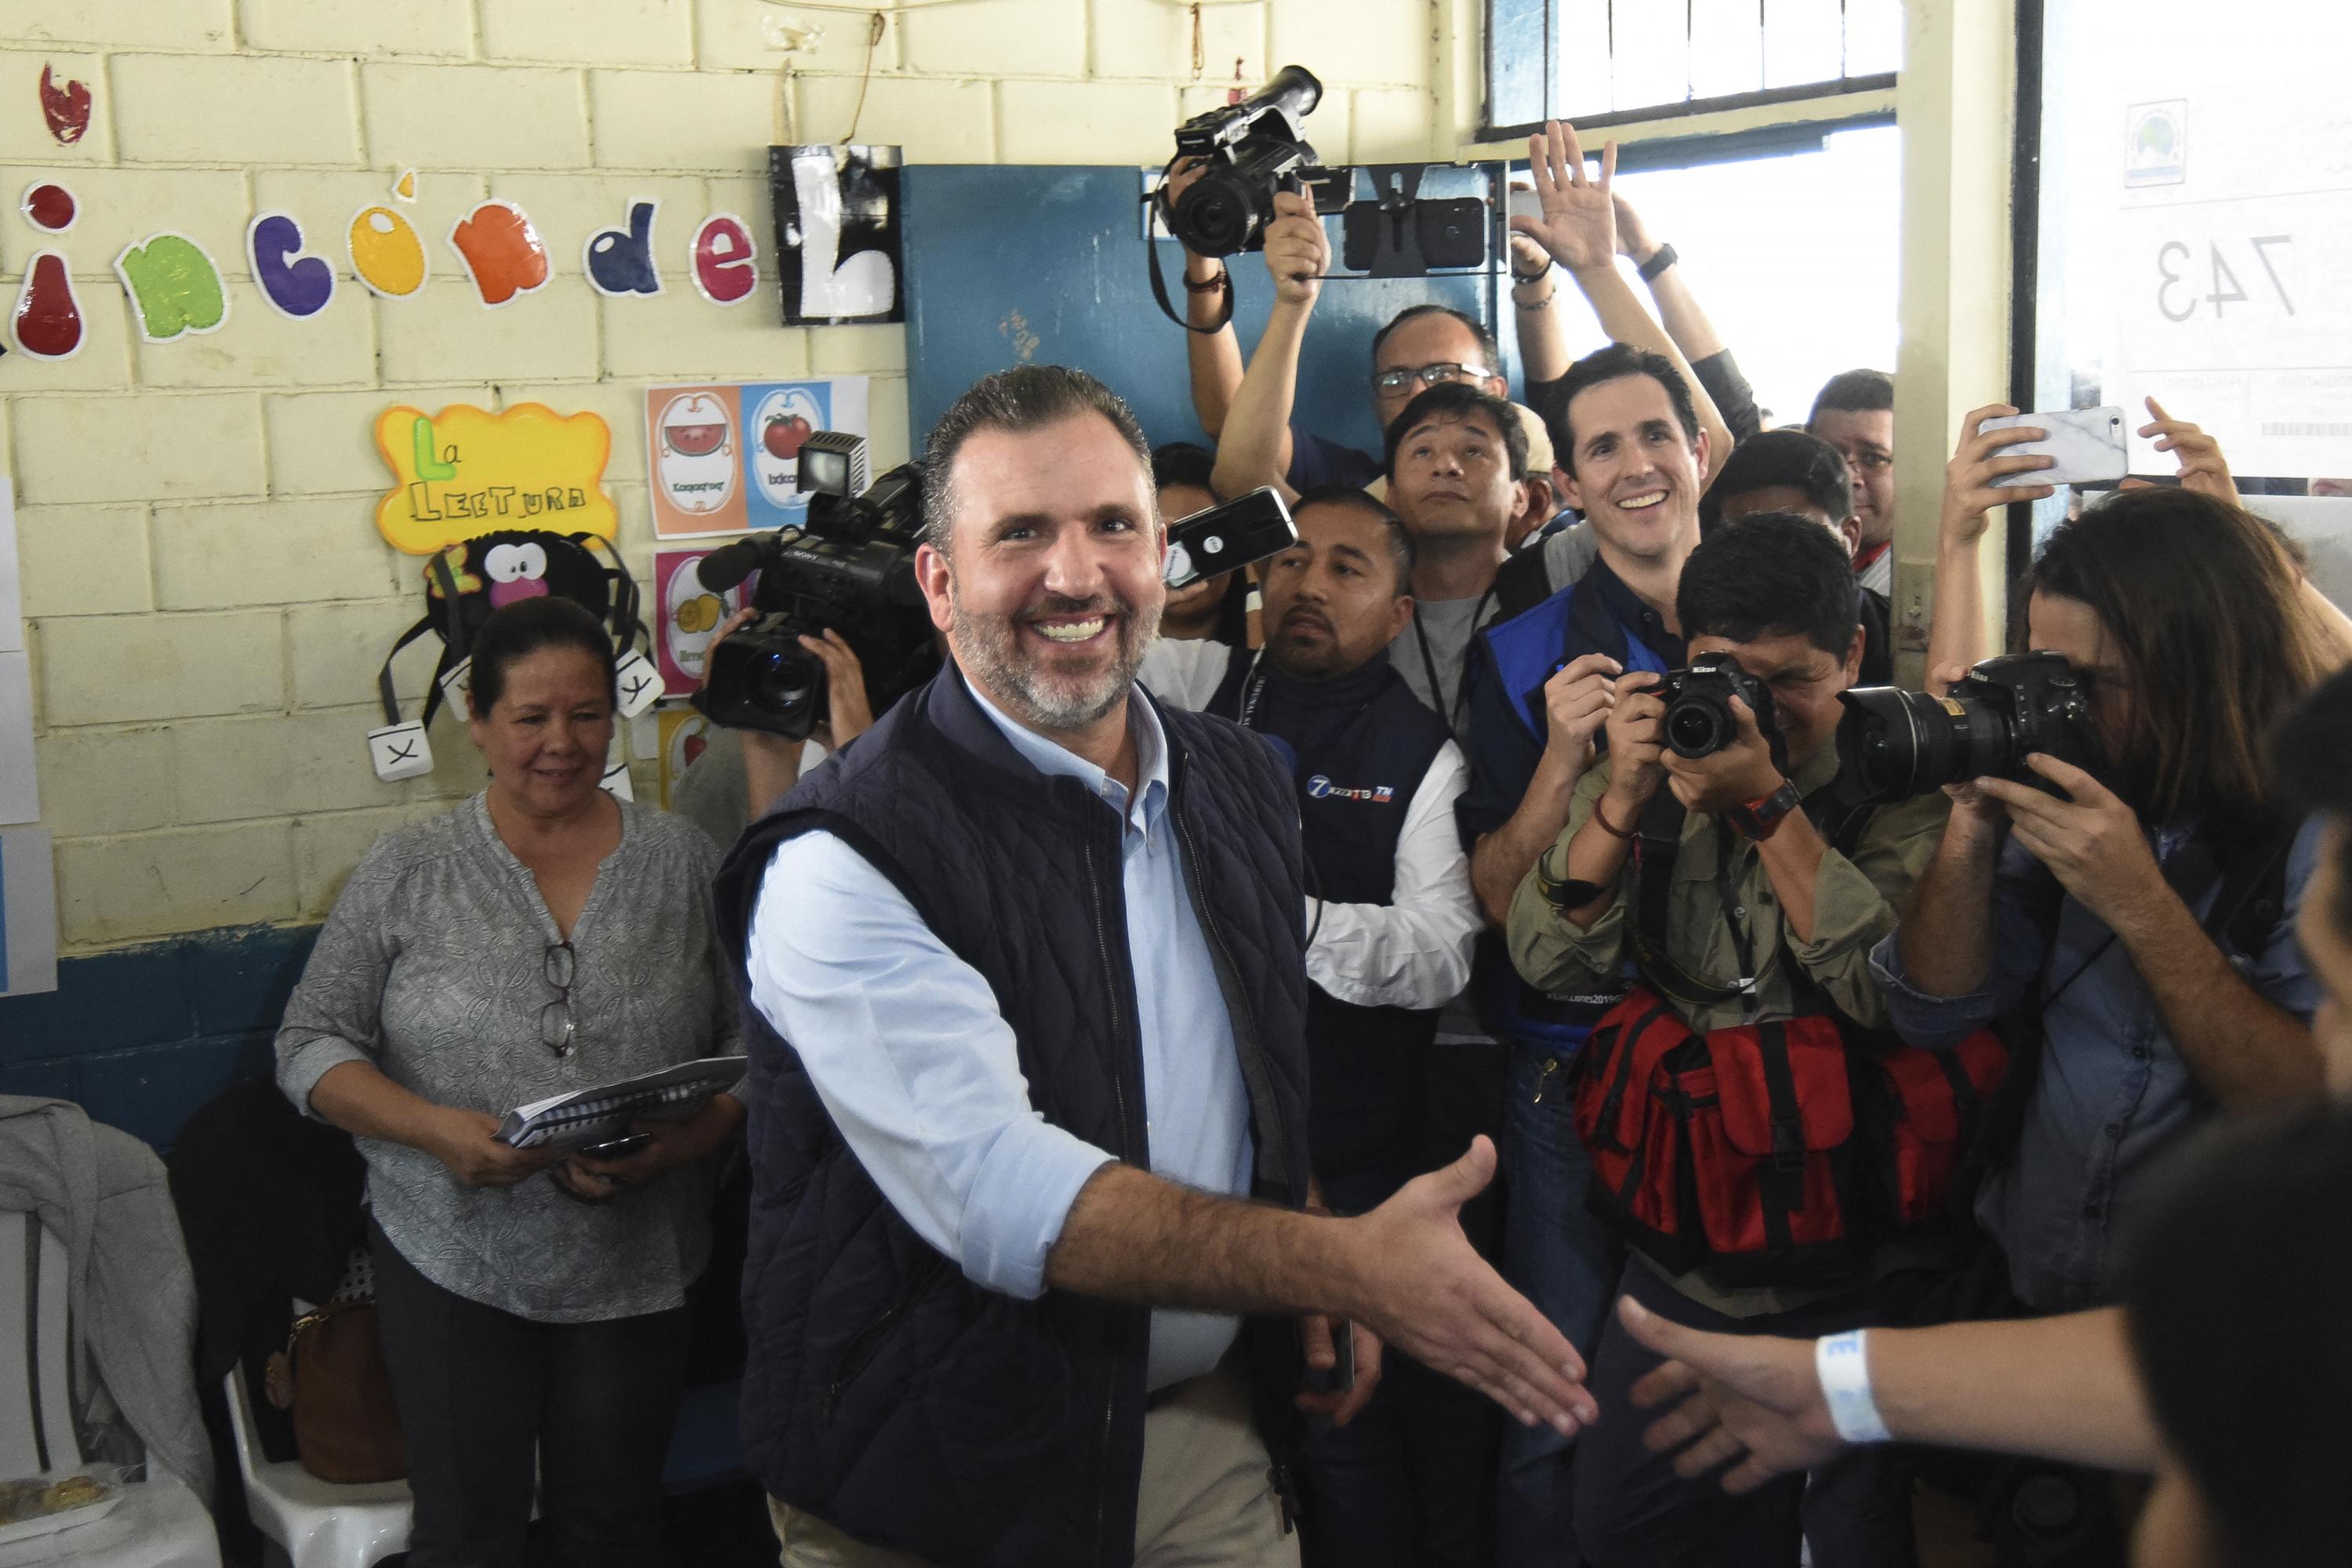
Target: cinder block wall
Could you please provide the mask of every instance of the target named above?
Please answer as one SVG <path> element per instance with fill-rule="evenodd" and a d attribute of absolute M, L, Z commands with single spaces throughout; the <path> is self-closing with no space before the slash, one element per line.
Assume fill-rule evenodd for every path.
<path fill-rule="evenodd" d="M 860 95 L 866 18 L 740 0 L 9 0 L 0 60 L 0 300 L 12 301 L 30 255 L 49 245 L 69 255 L 89 336 L 70 362 L 0 357 L 0 467 L 16 478 L 45 821 L 57 833 L 61 927 L 68 953 L 236 927 L 315 923 L 373 837 L 478 787 L 479 764 L 457 727 L 436 725 L 437 774 L 400 786 L 377 783 L 363 755 L 377 664 L 417 608 L 415 563 L 382 542 L 371 510 L 387 478 L 369 437 L 374 414 L 394 403 L 544 404 L 603 413 L 615 436 L 608 478 L 634 564 L 650 566 L 640 389 L 652 379 L 870 374 L 880 464 L 905 455 L 904 337 L 898 329 L 783 330 L 768 291 L 733 310 L 707 304 L 682 272 L 687 235 L 707 212 L 741 213 L 768 244 L 763 158 L 785 107 L 796 142 L 841 138 Z M 910 163 L 1161 163 L 1176 119 L 1221 100 L 1238 61 L 1249 85 L 1292 59 L 1312 65 L 1331 90 L 1313 126 L 1327 156 L 1419 158 L 1454 145 L 1459 0 L 1273 0 L 1203 5 L 1196 11 L 1168 0 L 962 0 L 890 18 L 874 55 L 857 137 L 902 145 Z M 162 230 L 200 240 L 229 279 L 230 319 L 217 333 L 147 345 L 110 266 L 124 247 Z M 521 205 L 547 242 L 556 276 L 544 290 L 486 310 L 442 237 L 485 196 Z M 413 217 L 431 253 L 433 278 L 419 298 L 379 300 L 352 279 L 341 231 L 405 166 L 420 171 Z M 340 276 L 332 303 L 305 322 L 274 313 L 246 274 L 244 226 L 269 207 L 292 212 Z M 584 238 L 659 196 L 659 298 L 604 300 L 580 277 Z M 36 86 L 42 68 L 89 84 L 96 106 L 85 137 L 61 147 L 44 127 Z M 14 207 L 37 177 L 63 180 L 82 203 L 70 233 L 43 237 Z M 824 30 L 787 82 L 761 29 L 771 18 Z M 413 701 L 430 659 L 416 658 L 403 683 Z"/>

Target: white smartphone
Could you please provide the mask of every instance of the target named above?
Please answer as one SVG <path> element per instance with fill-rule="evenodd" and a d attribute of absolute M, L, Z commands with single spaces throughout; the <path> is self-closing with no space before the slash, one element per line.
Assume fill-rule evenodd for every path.
<path fill-rule="evenodd" d="M 2127 438 L 2123 408 L 2108 405 L 2095 408 L 2040 412 L 1989 418 L 1979 426 L 1980 432 L 2022 426 L 2038 427 L 2047 432 L 2045 438 L 2018 443 L 2000 448 L 1996 456 L 2046 455 L 2056 459 L 2053 467 L 2007 475 L 1992 481 L 1997 486 L 2016 488 L 2053 484 L 2114 483 L 2128 473 Z"/>

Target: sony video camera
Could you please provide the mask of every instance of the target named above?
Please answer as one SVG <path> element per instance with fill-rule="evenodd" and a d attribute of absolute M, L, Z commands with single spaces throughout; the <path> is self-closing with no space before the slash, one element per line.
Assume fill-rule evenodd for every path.
<path fill-rule="evenodd" d="M 1693 759 L 1707 758 L 1737 741 L 1740 726 L 1728 703 L 1735 695 L 1743 700 L 1755 717 L 1759 731 L 1779 757 L 1781 747 L 1769 690 L 1727 653 L 1712 653 L 1695 656 L 1687 668 L 1668 673 L 1654 689 L 1666 705 L 1663 726 L 1667 745 L 1675 754 Z"/>
<path fill-rule="evenodd" d="M 1986 659 L 1940 698 L 1892 688 L 1854 689 L 1840 695 L 1845 710 L 1837 736 L 1843 771 L 1867 801 L 1895 801 L 1979 777 L 2004 777 L 2061 793 L 2024 763 L 2027 754 L 2039 752 L 2088 769 L 2095 765 L 2097 752 L 2086 690 L 2063 655 L 2038 651 Z"/>
<path fill-rule="evenodd" d="M 1208 169 L 1170 209 L 1163 197 L 1161 205 L 1169 230 L 1195 255 L 1218 258 L 1263 248 L 1265 228 L 1274 221 L 1273 197 L 1279 189 L 1298 187 L 1301 174 L 1320 164 L 1314 149 L 1304 140 L 1301 121 L 1318 103 L 1323 90 L 1318 79 L 1302 67 L 1289 65 L 1259 92 L 1241 102 L 1212 110 L 1185 121 L 1176 132 L 1177 156 L 1203 160 Z"/>
<path fill-rule="evenodd" d="M 711 649 L 707 678 L 693 704 L 714 722 L 803 740 L 828 714 L 826 666 L 798 639 L 833 629 L 852 647 L 864 669 L 869 704 L 877 715 L 940 668 L 929 615 L 913 573 L 922 529 L 920 475 L 915 464 L 900 465 L 867 486 L 866 440 L 855 435 L 821 431 L 808 437 L 800 455 L 799 488 L 809 496 L 806 522 L 723 547 L 704 559 L 698 569 L 704 588 L 722 594 L 758 571 L 752 603 L 760 615 Z"/>

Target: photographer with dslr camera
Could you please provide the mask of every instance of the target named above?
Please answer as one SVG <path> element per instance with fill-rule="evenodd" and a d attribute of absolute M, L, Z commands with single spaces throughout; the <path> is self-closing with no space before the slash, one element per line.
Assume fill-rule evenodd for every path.
<path fill-rule="evenodd" d="M 1609 745 L 1578 782 L 1566 829 L 1517 890 L 1509 915 L 1510 956 L 1529 984 L 1551 993 L 1616 987 L 1630 964 L 1636 987 L 1591 1030 L 1573 1086 L 1578 1131 L 1591 1153 L 1595 1203 L 1612 1217 L 1633 1252 L 1617 1290 L 1675 1322 L 1725 1331 L 1811 1334 L 1874 1321 L 1907 1269 L 1933 1266 L 1945 1247 L 1933 1234 L 1874 1222 L 1888 1194 L 1859 1185 L 1873 1132 L 1864 1122 L 1874 1036 L 1885 1015 L 1867 952 L 1895 924 L 1895 905 L 1934 850 L 1946 804 L 1932 795 L 1875 810 L 1846 804 L 1834 738 L 1864 649 L 1850 563 L 1838 539 L 1807 518 L 1766 512 L 1721 526 L 1682 565 L 1675 606 L 1692 662 L 1684 671 L 1620 675 L 1606 721 Z M 1602 1568 L 1742 1561 L 1796 1563 L 1801 1533 L 1821 1568 L 1909 1561 L 1908 1484 L 1866 1451 L 1796 1481 L 1736 1499 L 1675 1476 L 1668 1461 L 1643 1450 L 1637 1423 L 1622 1421 L 1582 1433 L 1573 1460 L 1575 1541 L 1585 1560 Z M 1592 1363 L 1595 1395 L 1611 1410 L 1658 1361 L 1610 1320 Z M 1933 1212 L 1936 1194 L 1905 1191 L 1906 1214 Z"/>
<path fill-rule="evenodd" d="M 2142 1199 L 2155 1157 L 2211 1112 L 2315 1094 L 2321 1068 L 2308 1026 L 2316 995 L 2293 937 L 2292 918 L 2312 868 L 2316 829 L 2278 808 L 2261 762 L 2260 738 L 2318 679 L 2322 643 L 2285 552 L 2259 521 L 2219 497 L 2187 489 L 2142 489 L 2114 495 L 2054 532 L 2021 584 L 2029 647 L 2062 656 L 2082 714 L 2021 759 L 1958 751 L 1940 771 L 1928 757 L 1920 783 L 1948 783 L 1955 803 L 1948 832 L 1876 963 L 1895 1026 L 1913 1044 L 1937 1048 L 1998 1017 L 2021 1013 L 2040 1042 L 2020 1080 L 2021 1121 L 1979 1193 L 1977 1214 L 2005 1252 L 2012 1290 L 2038 1312 L 2070 1310 L 2111 1298 L 2114 1237 Z M 1966 437 L 1952 467 L 1946 522 L 2016 492 L 1986 489 L 1984 475 L 2035 462 L 1993 452 L 1994 433 Z M 2017 668 L 2000 660 L 1973 678 L 1956 661 L 1930 672 L 1958 698 L 1986 690 L 1983 673 Z M 1967 646 L 1938 605 L 1939 648 Z"/>

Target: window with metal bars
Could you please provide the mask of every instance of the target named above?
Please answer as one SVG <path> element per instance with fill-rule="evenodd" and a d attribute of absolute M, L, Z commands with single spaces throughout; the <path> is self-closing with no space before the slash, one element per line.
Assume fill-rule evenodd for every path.
<path fill-rule="evenodd" d="M 1570 120 L 1582 128 L 1867 91 L 1892 86 L 1900 62 L 1904 23 L 1902 0 L 1488 0 L 1486 132 L 1496 135 L 1525 132 L 1551 118 Z"/>

